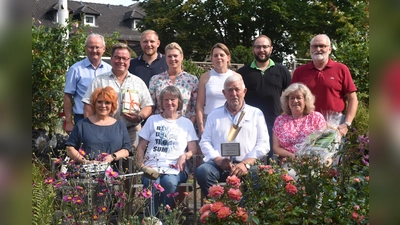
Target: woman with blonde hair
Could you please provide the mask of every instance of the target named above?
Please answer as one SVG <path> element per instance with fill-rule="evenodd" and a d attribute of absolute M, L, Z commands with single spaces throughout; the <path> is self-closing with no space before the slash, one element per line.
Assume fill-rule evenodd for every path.
<path fill-rule="evenodd" d="M 198 129 L 198 134 L 200 138 L 203 133 L 207 115 L 214 109 L 222 106 L 225 102 L 225 98 L 222 92 L 224 82 L 226 78 L 234 74 L 239 75 L 239 74 L 229 69 L 231 57 L 230 52 L 227 46 L 221 43 L 217 43 L 212 47 L 211 52 L 211 60 L 213 65 L 213 69 L 201 75 L 199 83 L 197 98 L 196 103 L 196 117 Z"/>
<path fill-rule="evenodd" d="M 177 42 L 172 42 L 165 47 L 165 54 L 168 67 L 168 70 L 160 74 L 154 76 L 150 79 L 149 86 L 149 91 L 154 103 L 153 114 L 158 114 L 162 113 L 161 106 L 162 102 L 158 101 L 160 93 L 165 87 L 170 86 L 176 86 L 180 91 L 182 95 L 183 99 L 183 106 L 179 113 L 183 116 L 189 119 L 194 123 L 196 118 L 195 117 L 195 109 L 198 86 L 198 81 L 197 77 L 184 71 L 182 65 L 183 59 L 184 57 L 182 49 Z"/>
<path fill-rule="evenodd" d="M 279 157 L 290 157 L 294 158 L 295 154 L 298 150 L 299 144 L 303 143 L 308 137 L 311 134 L 315 131 L 324 129 L 326 126 L 326 121 L 321 113 L 314 111 L 315 107 L 314 105 L 315 97 L 311 92 L 307 86 L 302 83 L 293 83 L 285 90 L 281 96 L 281 106 L 284 113 L 276 118 L 273 128 L 273 150 L 275 154 L 279 155 Z"/>

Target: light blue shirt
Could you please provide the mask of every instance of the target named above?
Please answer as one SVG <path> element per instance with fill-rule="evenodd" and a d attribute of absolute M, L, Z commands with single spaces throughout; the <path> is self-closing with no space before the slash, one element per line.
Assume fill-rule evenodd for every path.
<path fill-rule="evenodd" d="M 240 143 L 240 156 L 235 157 L 238 162 L 248 158 L 260 158 L 266 155 L 270 151 L 269 136 L 267 126 L 263 114 L 259 109 L 246 104 L 245 104 L 241 111 L 245 111 L 245 115 L 238 125 L 242 128 L 233 142 L 237 142 Z M 236 125 L 241 113 L 239 112 L 234 116 L 226 109 L 225 105 L 215 109 L 208 115 L 204 130 L 199 144 L 203 154 L 205 163 L 221 155 L 221 143 L 228 142 L 228 134 L 233 121 Z"/>
<path fill-rule="evenodd" d="M 72 65 L 69 69 L 67 73 L 65 86 L 64 93 L 71 94 L 74 99 L 73 114 L 83 114 L 84 105 L 82 101 L 81 101 L 88 87 L 91 83 L 94 77 L 107 72 L 111 71 L 112 67 L 107 63 L 102 60 L 100 64 L 96 70 L 87 57 L 86 58 Z"/>

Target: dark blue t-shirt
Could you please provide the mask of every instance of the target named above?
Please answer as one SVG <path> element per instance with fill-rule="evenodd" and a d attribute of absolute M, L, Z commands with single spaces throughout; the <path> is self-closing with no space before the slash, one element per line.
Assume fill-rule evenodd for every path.
<path fill-rule="evenodd" d="M 126 126 L 122 121 L 117 120 L 114 124 L 107 126 L 101 126 L 93 124 L 88 118 L 84 118 L 77 123 L 74 127 L 66 143 L 66 146 L 71 146 L 78 150 L 81 148 L 85 151 L 89 158 L 91 160 L 95 159 L 100 153 L 106 153 L 111 154 L 122 149 L 127 149 L 131 152 L 132 146 Z"/>
<path fill-rule="evenodd" d="M 143 59 L 143 54 L 138 57 L 131 60 L 129 69 L 128 69 L 130 73 L 135 75 L 141 78 L 145 83 L 148 89 L 149 85 L 149 82 L 152 76 L 158 74 L 162 73 L 168 69 L 165 56 L 160 53 L 158 53 L 157 59 L 154 60 L 150 65 L 144 60 Z"/>

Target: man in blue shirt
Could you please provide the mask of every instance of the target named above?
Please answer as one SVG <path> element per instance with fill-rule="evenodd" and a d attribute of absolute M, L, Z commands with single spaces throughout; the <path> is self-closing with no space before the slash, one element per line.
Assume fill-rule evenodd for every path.
<path fill-rule="evenodd" d="M 107 72 L 111 70 L 111 66 L 103 61 L 102 58 L 106 48 L 105 44 L 104 37 L 98 34 L 92 33 L 87 37 L 85 46 L 87 57 L 71 66 L 67 73 L 63 99 L 64 103 L 63 107 L 65 118 L 65 123 L 64 130 L 69 134 L 72 130 L 74 125 L 81 119 L 83 119 L 84 106 L 82 101 L 81 101 L 88 87 L 91 83 L 94 77 Z M 72 121 L 72 113 L 74 116 L 74 124 Z M 72 97 L 74 101 L 72 105 Z"/>
<path fill-rule="evenodd" d="M 160 41 L 157 33 L 153 30 L 145 30 L 141 35 L 140 45 L 143 52 L 140 56 L 136 58 L 131 60 L 129 69 L 128 69 L 130 73 L 135 75 L 141 78 L 145 83 L 148 89 L 150 80 L 153 75 L 159 74 L 167 70 L 167 66 L 165 56 L 158 52 L 157 50 L 160 45 Z"/>

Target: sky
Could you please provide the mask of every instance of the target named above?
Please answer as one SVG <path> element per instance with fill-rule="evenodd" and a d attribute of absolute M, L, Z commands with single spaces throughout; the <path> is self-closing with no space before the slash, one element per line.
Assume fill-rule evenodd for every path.
<path fill-rule="evenodd" d="M 126 0 L 72 0 L 75 1 L 80 1 L 84 2 L 99 3 L 104 4 L 117 5 L 121 5 L 128 6 L 137 2 L 138 1 Z"/>

